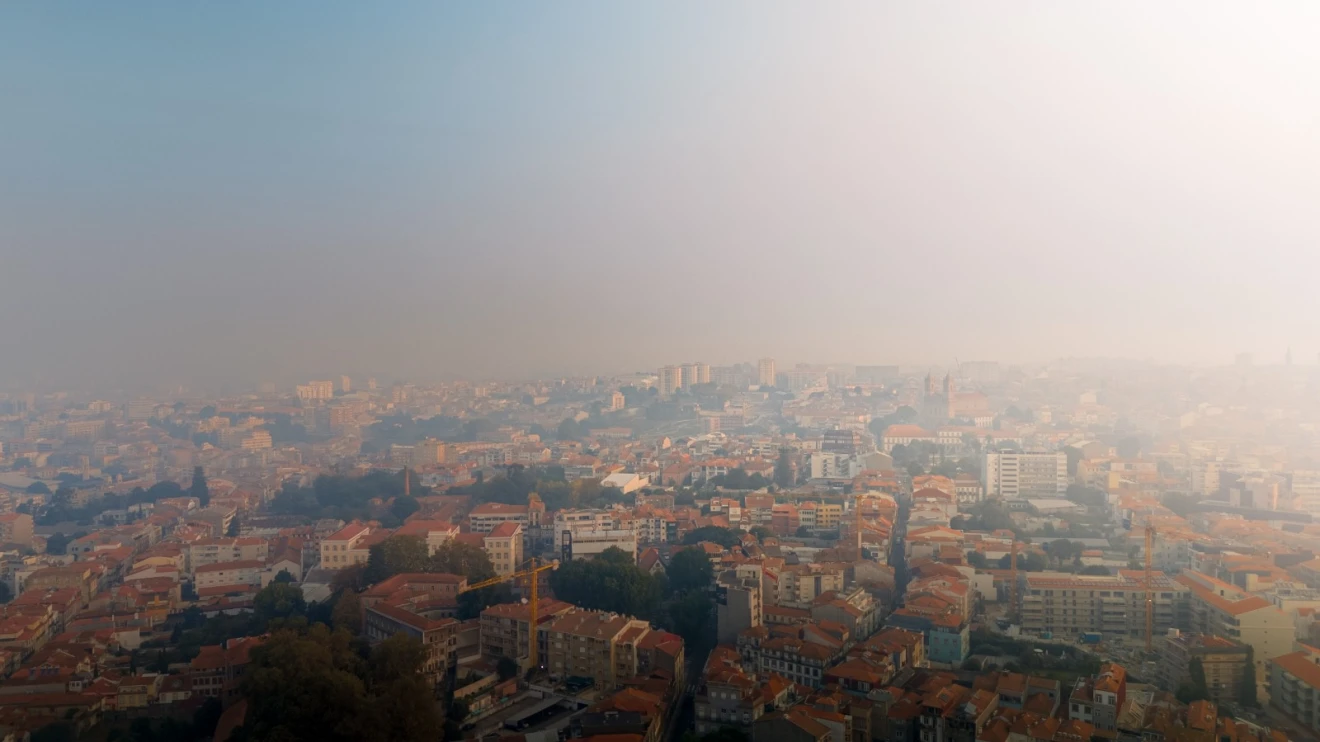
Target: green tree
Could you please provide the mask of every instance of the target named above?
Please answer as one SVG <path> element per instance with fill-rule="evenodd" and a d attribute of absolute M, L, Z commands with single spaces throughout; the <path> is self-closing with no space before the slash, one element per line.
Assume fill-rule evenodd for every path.
<path fill-rule="evenodd" d="M 255 616 L 263 626 L 274 619 L 286 619 L 306 615 L 306 603 L 301 590 L 298 586 L 283 582 L 273 581 L 255 595 L 253 605 Z"/>
<path fill-rule="evenodd" d="M 430 556 L 428 568 L 424 571 L 454 574 L 466 577 L 470 583 L 493 578 L 496 574 L 488 556 L 484 550 L 478 547 L 456 542 L 451 540 L 439 547 L 434 555 Z"/>
<path fill-rule="evenodd" d="M 68 545 L 73 539 L 61 532 L 57 532 L 48 537 L 46 543 L 46 549 L 47 553 L 61 555 L 66 553 Z"/>
<path fill-rule="evenodd" d="M 1199 657 L 1195 657 L 1188 663 L 1188 680 L 1179 686 L 1176 692 L 1176 696 L 1181 703 L 1191 703 L 1195 701 L 1209 699 L 1209 693 L 1203 663 Z"/>
<path fill-rule="evenodd" d="M 796 537 L 801 538 L 807 538 L 811 536 L 811 530 L 806 526 L 799 526 L 795 533 Z"/>
<path fill-rule="evenodd" d="M 796 483 L 792 460 L 790 450 L 786 448 L 780 448 L 773 473 L 773 480 L 775 485 L 781 489 L 787 489 L 793 487 Z"/>
<path fill-rule="evenodd" d="M 189 491 L 190 496 L 198 499 L 201 507 L 208 507 L 210 500 L 210 496 L 208 483 L 202 466 L 196 466 L 193 473 L 192 482 Z"/>
<path fill-rule="evenodd" d="M 988 561 L 984 554 L 978 551 L 973 551 L 968 554 L 968 564 L 977 569 L 986 569 L 988 566 Z"/>
<path fill-rule="evenodd" d="M 193 715 L 193 732 L 204 739 L 213 736 L 223 711 L 221 703 L 217 698 L 212 697 L 206 699 Z"/>
<path fill-rule="evenodd" d="M 357 592 L 347 589 L 340 591 L 332 612 L 332 625 L 337 630 L 343 629 L 354 635 L 360 634 L 362 630 L 363 610 L 361 600 Z"/>
<path fill-rule="evenodd" d="M 34 731 L 30 736 L 31 742 L 74 742 L 77 736 L 74 726 L 67 722 L 61 721 L 48 724 Z"/>
<path fill-rule="evenodd" d="M 373 738 L 377 740 L 394 740 L 431 741 L 441 739 L 444 722 L 436 706 L 433 687 L 421 673 L 426 661 L 427 651 L 419 641 L 404 634 L 396 634 L 374 648 L 369 663 L 369 693 L 372 707 L 370 717 L 377 728 Z"/>
<path fill-rule="evenodd" d="M 551 586 L 557 598 L 584 608 L 616 612 L 649 619 L 658 613 L 666 587 L 664 578 L 647 573 L 638 568 L 631 555 L 612 547 L 593 560 L 572 560 L 551 573 Z"/>
<path fill-rule="evenodd" d="M 1129 436 L 1119 440 L 1115 447 L 1116 452 L 1120 458 L 1133 459 L 1138 457 L 1142 451 L 1143 445 L 1142 440 L 1136 436 Z"/>
<path fill-rule="evenodd" d="M 686 534 L 683 540 L 684 545 L 693 545 L 705 541 L 715 543 L 725 548 L 730 548 L 740 543 L 741 539 L 737 533 L 730 529 L 718 526 L 703 526 Z"/>
<path fill-rule="evenodd" d="M 492 605 L 515 602 L 511 587 L 507 582 L 481 588 L 460 593 L 458 597 L 458 611 L 457 616 L 461 621 L 479 617 L 482 611 Z"/>
<path fill-rule="evenodd" d="M 759 541 L 763 542 L 769 538 L 773 538 L 774 534 L 772 530 L 764 526 L 755 526 L 750 529 L 750 531 Z"/>
<path fill-rule="evenodd" d="M 51 495 L 52 493 L 48 485 L 41 481 L 35 481 L 26 488 L 26 493 L 30 494 Z"/>
<path fill-rule="evenodd" d="M 409 497 L 397 497 L 391 504 L 390 511 L 392 515 L 401 521 L 405 521 L 408 517 L 420 510 L 420 505 L 416 498 Z"/>
<path fill-rule="evenodd" d="M 354 649 L 348 632 L 332 632 L 327 628 L 317 624 L 306 634 L 288 630 L 277 631 L 261 646 L 252 650 L 252 660 L 243 680 L 243 692 L 249 703 L 249 713 L 244 726 L 251 739 L 352 741 L 380 738 L 371 715 L 365 679 L 366 664 Z"/>
<path fill-rule="evenodd" d="M 579 422 L 570 418 L 565 418 L 559 425 L 556 432 L 557 437 L 561 440 L 580 440 L 586 437 L 588 433 L 587 429 Z"/>
<path fill-rule="evenodd" d="M 713 600 L 709 594 L 699 590 L 693 590 L 685 593 L 670 603 L 667 612 L 673 631 L 683 638 L 685 645 L 691 652 L 693 648 L 707 647 L 712 643 L 710 618 L 713 607 Z"/>
<path fill-rule="evenodd" d="M 397 574 L 422 572 L 438 570 L 429 570 L 430 562 L 429 550 L 425 540 L 417 536 L 392 536 L 370 547 L 365 577 L 368 584 L 374 584 Z"/>
<path fill-rule="evenodd" d="M 1254 649 L 1251 645 L 1247 645 L 1247 652 L 1239 685 L 1239 703 L 1245 706 L 1254 707 L 1258 705 L 1256 673 L 1254 659 Z"/>
<path fill-rule="evenodd" d="M 713 567 L 705 552 L 698 548 L 686 548 L 673 555 L 666 572 L 671 589 L 680 592 L 709 588 L 713 578 Z"/>
<path fill-rule="evenodd" d="M 499 658 L 497 665 L 497 670 L 500 680 L 506 680 L 517 675 L 519 671 L 519 666 L 517 662 L 510 657 L 504 656 Z"/>

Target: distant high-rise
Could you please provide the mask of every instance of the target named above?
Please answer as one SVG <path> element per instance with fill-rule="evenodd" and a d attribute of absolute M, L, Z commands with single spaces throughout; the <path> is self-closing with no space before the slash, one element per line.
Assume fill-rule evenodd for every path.
<path fill-rule="evenodd" d="M 367 382 L 367 387 L 369 391 L 373 391 L 377 390 L 378 386 L 377 380 L 374 377 L 370 377 Z"/>
<path fill-rule="evenodd" d="M 1002 452 L 991 452 L 983 455 L 982 480 L 987 497 L 1018 498 L 1055 498 L 1065 493 L 1068 485 L 1067 458 L 1065 452 L 1040 453 Z"/>
<path fill-rule="evenodd" d="M 328 400 L 333 398 L 333 382 L 328 380 L 314 380 L 305 385 L 297 385 L 295 389 L 296 396 L 301 400 L 306 401 L 321 401 Z"/>
<path fill-rule="evenodd" d="M 675 366 L 664 366 L 659 371 L 659 393 L 662 398 L 672 397 L 678 389 L 682 387 L 683 377 L 681 367 Z"/>
<path fill-rule="evenodd" d="M 351 380 L 349 376 L 345 375 L 341 375 L 340 380 L 340 391 L 346 394 L 351 391 Z"/>
<path fill-rule="evenodd" d="M 772 358 L 761 358 L 758 363 L 758 385 L 765 387 L 771 387 L 775 385 L 776 381 L 776 361 Z"/>
<path fill-rule="evenodd" d="M 692 363 L 682 364 L 680 368 L 681 379 L 679 386 L 682 388 L 689 388 L 698 383 L 698 364 Z"/>
<path fill-rule="evenodd" d="M 712 381 L 712 377 L 711 368 L 709 364 L 699 362 L 696 364 L 696 374 L 697 378 L 696 383 L 701 384 L 710 384 Z"/>

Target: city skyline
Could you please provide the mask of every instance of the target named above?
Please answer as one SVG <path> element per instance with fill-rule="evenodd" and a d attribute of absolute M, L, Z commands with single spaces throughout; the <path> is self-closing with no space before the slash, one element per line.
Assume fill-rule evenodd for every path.
<path fill-rule="evenodd" d="M 13 176 L 0 185 L 0 311 L 7 320 L 0 378 L 18 383 L 161 382 L 303 377 L 325 368 L 412 378 L 546 376 L 660 366 L 673 357 L 927 363 L 972 356 L 1016 362 L 1075 356 L 1115 356 L 1213 364 L 1244 350 L 1266 359 L 1290 345 L 1299 363 L 1316 357 L 1312 248 L 1320 239 L 1308 206 L 1320 190 L 1315 98 L 1317 9 L 1302 2 L 1255 8 L 1176 3 L 1136 7 L 1026 6 L 1011 16 L 974 3 L 947 10 L 928 6 L 665 5 L 665 9 L 585 3 L 591 24 L 549 8 L 507 9 L 400 3 L 381 13 L 345 3 L 196 7 L 140 4 L 129 14 L 89 5 L 13 5 L 0 10 L 0 81 L 17 101 L 0 152 Z"/>

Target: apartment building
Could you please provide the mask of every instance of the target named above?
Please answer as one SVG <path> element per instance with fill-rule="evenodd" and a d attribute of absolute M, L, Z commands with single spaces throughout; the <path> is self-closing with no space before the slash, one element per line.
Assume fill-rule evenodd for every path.
<path fill-rule="evenodd" d="M 782 710 L 787 704 L 790 696 L 791 684 L 781 676 L 772 673 L 764 682 L 743 668 L 741 658 L 733 648 L 721 645 L 714 648 L 708 658 L 701 681 L 694 697 L 695 727 L 697 734 L 702 735 L 726 727 L 734 727 L 746 732 L 767 712 L 767 708 Z"/>
<path fill-rule="evenodd" d="M 273 439 L 270 433 L 264 430 L 256 430 L 245 436 L 241 440 L 239 445 L 242 450 L 267 450 L 273 448 Z"/>
<path fill-rule="evenodd" d="M 716 587 L 717 641 L 722 644 L 733 644 L 741 632 L 752 627 L 761 625 L 763 613 L 762 598 L 762 580 L 760 567 L 755 565 L 745 565 L 736 570 L 727 570 L 717 576 Z"/>
<path fill-rule="evenodd" d="M 445 617 L 435 618 L 387 602 L 365 607 L 364 624 L 364 634 L 370 643 L 377 644 L 399 633 L 414 637 L 423 645 L 427 656 L 422 670 L 429 680 L 436 683 L 443 677 L 455 660 L 457 649 L 457 637 L 459 622 L 452 618 Z"/>
<path fill-rule="evenodd" d="M 303 385 L 295 385 L 295 393 L 299 400 L 304 401 L 324 401 L 333 399 L 334 395 L 334 386 L 333 381 L 327 380 L 315 380 Z"/>
<path fill-rule="evenodd" d="M 983 455 L 982 483 L 986 497 L 1011 498 L 1046 498 L 1055 497 L 1066 492 L 1068 484 L 1067 457 L 1064 452 L 1046 453 L 990 452 Z"/>
<path fill-rule="evenodd" d="M 638 675 L 637 644 L 651 629 L 646 621 L 612 613 L 582 610 L 575 610 L 540 626 L 538 631 L 545 635 L 545 666 L 550 673 L 563 677 L 576 676 L 593 678 L 598 689 L 616 689 L 622 681 Z"/>
<path fill-rule="evenodd" d="M 1187 571 L 1176 579 L 1190 590 L 1191 600 L 1188 626 L 1192 632 L 1226 637 L 1252 647 L 1258 682 L 1265 680 L 1269 671 L 1267 663 L 1269 659 L 1283 655 L 1293 648 L 1295 628 L 1292 618 L 1264 598 L 1246 593 L 1235 586 L 1199 572 Z"/>
<path fill-rule="evenodd" d="M 530 655 L 529 639 L 532 634 L 531 627 L 530 606 L 522 603 L 508 603 L 491 606 L 480 613 L 480 651 L 482 656 L 497 660 L 503 657 L 510 657 L 525 665 Z M 574 606 L 566 602 L 550 599 L 539 600 L 538 611 L 538 625 L 544 625 L 574 610 Z M 541 645 L 537 648 L 544 662 L 545 655 L 544 635 L 540 635 Z"/>
<path fill-rule="evenodd" d="M 1106 576 L 1078 575 L 1054 572 L 1027 573 L 1023 579 L 1024 585 L 1021 596 L 1022 631 L 1030 633 L 1051 632 L 1064 638 L 1087 632 L 1101 632 L 1106 634 L 1139 637 L 1145 634 L 1145 601 L 1144 572 L 1136 570 L 1121 570 L 1118 575 Z M 1180 624 L 1180 619 L 1186 615 L 1189 593 L 1186 585 L 1159 572 L 1153 572 L 1151 586 L 1154 612 L 1153 619 L 1156 632 L 1163 632 Z"/>
<path fill-rule="evenodd" d="M 1320 656 L 1308 651 L 1300 651 L 1273 658 L 1268 662 L 1270 685 L 1269 706 L 1294 720 L 1307 729 L 1320 729 Z"/>
<path fill-rule="evenodd" d="M 475 507 L 469 514 L 469 521 L 472 532 L 484 534 L 490 532 L 502 523 L 511 522 L 519 525 L 526 529 L 529 525 L 529 507 L 525 505 L 517 505 L 501 503 L 484 503 Z"/>
<path fill-rule="evenodd" d="M 1203 667 L 1210 699 L 1217 704 L 1236 703 L 1248 656 L 1248 646 L 1221 636 L 1177 632 L 1171 633 L 1164 640 L 1159 650 L 1160 655 L 1157 676 L 1160 686 L 1170 692 L 1174 692 L 1189 679 L 1188 667 L 1193 659 L 1199 659 Z"/>
<path fill-rule="evenodd" d="M 609 548 L 617 548 L 635 557 L 639 541 L 637 521 L 628 512 L 619 510 L 561 510 L 556 512 L 553 523 L 555 548 L 564 560 L 593 558 Z"/>
<path fill-rule="evenodd" d="M 808 609 L 818 597 L 827 592 L 841 592 L 844 587 L 844 572 L 842 568 L 813 564 L 786 565 L 779 573 L 778 591 L 773 604 L 786 607 Z"/>
<path fill-rule="evenodd" d="M 23 546 L 32 546 L 34 531 L 34 522 L 31 515 L 20 513 L 0 514 L 0 544 L 13 544 Z"/>
<path fill-rule="evenodd" d="M 746 664 L 750 664 L 760 674 L 777 673 L 797 684 L 817 688 L 823 684 L 826 670 L 844 655 L 845 638 L 830 634 L 814 624 L 807 624 L 791 630 L 787 627 L 770 627 L 762 626 L 745 631 L 737 638 L 737 647 Z"/>
<path fill-rule="evenodd" d="M 523 562 L 523 527 L 515 522 L 504 522 L 484 536 L 484 549 L 498 575 L 507 575 L 515 573 Z"/>
<path fill-rule="evenodd" d="M 321 540 L 321 567 L 325 569 L 336 570 L 359 564 L 365 564 L 369 556 L 369 543 L 368 538 L 372 533 L 371 527 L 359 523 L 352 523 Z"/>
<path fill-rule="evenodd" d="M 412 519 L 394 531 L 392 535 L 399 536 L 411 536 L 420 538 L 426 542 L 429 554 L 434 554 L 440 547 L 460 534 L 460 527 L 444 520 L 434 520 Z"/>
<path fill-rule="evenodd" d="M 866 589 L 858 586 L 849 591 L 827 592 L 815 598 L 810 609 L 812 621 L 832 621 L 846 626 L 853 637 L 859 639 L 870 636 L 880 625 L 881 613 L 880 606 Z"/>
<path fill-rule="evenodd" d="M 677 366 L 666 366 L 659 369 L 658 378 L 658 390 L 660 397 L 665 398 L 672 397 L 683 385 L 683 376 L 681 367 Z"/>
<path fill-rule="evenodd" d="M 187 569 L 194 572 L 202 567 L 220 563 L 246 561 L 265 561 L 269 555 L 269 543 L 266 539 L 250 537 L 216 538 L 195 542 L 187 546 Z"/>
<path fill-rule="evenodd" d="M 208 564 L 195 569 L 195 586 L 199 595 L 205 596 L 209 593 L 228 588 L 238 589 L 249 588 L 254 591 L 261 587 L 262 575 L 266 567 L 264 559 L 243 561 L 225 562 Z"/>
<path fill-rule="evenodd" d="M 1068 718 L 1090 724 L 1099 729 L 1115 731 L 1118 714 L 1126 700 L 1127 674 L 1125 667 L 1112 663 L 1104 663 L 1095 677 L 1078 677 L 1068 700 Z"/>
<path fill-rule="evenodd" d="M 774 358 L 763 358 L 758 361 L 758 376 L 757 374 L 758 385 L 764 387 L 772 387 L 776 385 L 776 363 Z"/>

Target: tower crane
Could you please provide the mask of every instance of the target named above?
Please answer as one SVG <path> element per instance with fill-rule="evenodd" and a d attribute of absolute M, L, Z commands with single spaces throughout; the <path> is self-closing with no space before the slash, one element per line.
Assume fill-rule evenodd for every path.
<path fill-rule="evenodd" d="M 539 559 L 533 558 L 526 563 L 529 567 L 519 571 L 474 583 L 458 591 L 463 593 L 526 577 L 530 579 L 529 610 L 529 651 L 530 669 L 534 671 L 539 668 L 539 649 L 537 637 L 538 615 L 538 586 L 540 573 L 558 569 L 560 563 L 558 559 L 538 564 Z"/>

